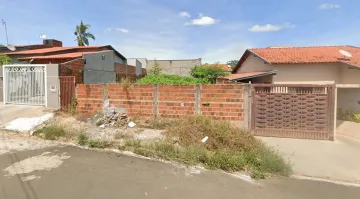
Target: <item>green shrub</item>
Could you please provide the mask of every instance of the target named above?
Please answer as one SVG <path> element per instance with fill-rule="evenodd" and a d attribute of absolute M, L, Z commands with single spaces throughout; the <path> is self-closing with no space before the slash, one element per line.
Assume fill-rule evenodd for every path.
<path fill-rule="evenodd" d="M 167 75 L 163 74 L 161 75 L 148 75 L 140 79 L 137 83 L 140 84 L 153 84 L 172 85 L 184 85 L 203 84 L 207 84 L 209 80 L 205 79 L 201 79 L 192 77 L 186 77 L 175 75 Z"/>
<path fill-rule="evenodd" d="M 89 140 L 89 138 L 87 134 L 83 133 L 82 133 L 78 135 L 78 143 L 80 146 L 84 146 L 87 145 L 87 144 Z"/>
<path fill-rule="evenodd" d="M 211 65 L 207 66 L 205 65 L 203 66 L 196 66 L 191 70 L 190 74 L 195 78 L 206 79 L 206 81 L 212 83 L 212 84 L 216 83 L 216 81 L 217 77 L 222 76 L 224 76 L 230 74 L 230 73 L 223 68 L 219 66 L 215 65 Z"/>
<path fill-rule="evenodd" d="M 60 138 L 60 137 L 64 137 L 66 134 L 66 132 L 63 127 L 56 125 L 49 125 L 35 131 L 34 134 L 37 135 L 43 136 L 45 139 L 50 140 L 56 140 Z"/>
<path fill-rule="evenodd" d="M 4 65 L 11 64 L 12 59 L 7 55 L 3 54 L 0 54 L 0 66 Z"/>
<path fill-rule="evenodd" d="M 348 111 L 344 112 L 339 111 L 338 113 L 338 117 L 340 120 L 349 121 L 353 122 L 360 123 L 360 113 Z"/>
<path fill-rule="evenodd" d="M 92 139 L 88 140 L 87 145 L 91 148 L 107 148 L 112 146 L 112 143 L 108 141 L 104 140 L 90 140 Z"/>
<path fill-rule="evenodd" d="M 247 130 L 232 126 L 229 122 L 225 121 L 213 120 L 211 118 L 202 116 L 192 116 L 186 118 L 180 119 L 175 125 L 171 125 L 167 130 L 168 139 L 165 143 L 161 142 L 154 144 L 140 145 L 142 151 L 152 155 L 152 157 L 156 157 L 168 160 L 173 160 L 188 164 L 201 164 L 210 169 L 220 169 L 231 172 L 249 170 L 253 176 L 257 178 L 261 178 L 267 174 L 287 176 L 291 174 L 291 165 L 276 151 L 268 147 L 263 143 L 252 136 Z M 210 138 L 204 143 L 200 142 L 206 135 Z M 172 138 L 178 140 L 178 147 L 173 144 Z"/>

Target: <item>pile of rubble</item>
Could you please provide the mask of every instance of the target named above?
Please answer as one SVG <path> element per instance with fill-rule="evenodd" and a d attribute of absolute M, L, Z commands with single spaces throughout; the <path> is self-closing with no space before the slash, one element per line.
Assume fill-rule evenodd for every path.
<path fill-rule="evenodd" d="M 123 127 L 130 123 L 130 119 L 126 111 L 124 108 L 115 108 L 113 105 L 109 106 L 109 104 L 105 104 L 104 107 L 103 113 L 103 117 L 100 118 L 96 120 L 96 125 L 102 128 L 106 127 Z"/>

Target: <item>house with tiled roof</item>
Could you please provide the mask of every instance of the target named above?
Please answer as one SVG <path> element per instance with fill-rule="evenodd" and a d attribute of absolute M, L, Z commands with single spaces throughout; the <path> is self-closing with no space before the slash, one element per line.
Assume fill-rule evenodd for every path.
<path fill-rule="evenodd" d="M 329 84 L 336 85 L 337 89 L 337 107 L 339 111 L 353 111 L 360 112 L 360 48 L 353 46 L 315 46 L 313 47 L 274 47 L 247 49 L 243 54 L 229 76 L 225 77 L 226 81 L 237 82 L 250 82 L 254 84 L 259 83 L 284 84 Z"/>
<path fill-rule="evenodd" d="M 360 48 L 352 46 L 315 46 L 313 47 L 273 47 L 248 49 L 244 52 L 239 61 L 232 71 L 233 74 L 227 77 L 229 81 L 260 83 L 272 83 L 279 84 L 283 83 L 290 84 L 360 84 Z M 348 52 L 351 56 L 345 56 L 339 52 L 340 50 Z"/>
<path fill-rule="evenodd" d="M 137 79 L 145 71 L 141 70 L 136 70 L 135 66 L 127 65 L 127 59 L 110 45 L 102 46 L 81 46 L 63 47 L 61 41 L 50 39 L 44 39 L 42 45 L 31 45 L 27 48 L 16 48 L 16 51 L 4 51 L 0 53 L 5 54 L 11 57 L 13 64 L 25 63 L 36 64 L 58 64 L 60 76 L 75 76 L 76 83 L 106 83 L 119 81 L 120 78 L 125 77 L 132 79 Z"/>

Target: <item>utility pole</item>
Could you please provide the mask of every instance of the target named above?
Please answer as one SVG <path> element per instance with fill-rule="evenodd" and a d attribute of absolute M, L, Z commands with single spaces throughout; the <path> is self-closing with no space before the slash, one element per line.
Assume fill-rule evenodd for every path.
<path fill-rule="evenodd" d="M 6 36 L 7 46 L 9 46 L 8 40 L 7 27 L 6 21 L 3 19 L 2 20 L 2 24 L 4 25 L 5 29 Z"/>

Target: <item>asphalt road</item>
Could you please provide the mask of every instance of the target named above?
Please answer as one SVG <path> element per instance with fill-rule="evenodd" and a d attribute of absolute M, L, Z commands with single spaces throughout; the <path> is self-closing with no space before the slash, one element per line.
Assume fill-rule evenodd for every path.
<path fill-rule="evenodd" d="M 55 147 L 38 150 L 28 151 L 0 155 L 0 199 L 83 199 L 96 198 L 102 199 L 135 198 L 187 198 L 198 198 L 215 199 L 224 198 L 228 199 L 235 198 L 279 199 L 284 198 L 298 199 L 302 198 L 311 199 L 337 199 L 341 198 L 352 199 L 359 198 L 360 188 L 344 186 L 321 182 L 290 179 L 271 179 L 254 184 L 217 171 L 208 171 L 196 172 L 170 164 L 110 153 L 86 150 L 73 147 Z"/>

